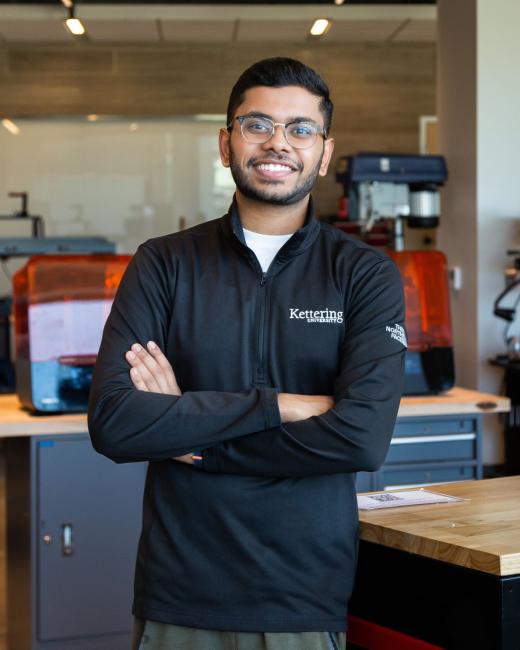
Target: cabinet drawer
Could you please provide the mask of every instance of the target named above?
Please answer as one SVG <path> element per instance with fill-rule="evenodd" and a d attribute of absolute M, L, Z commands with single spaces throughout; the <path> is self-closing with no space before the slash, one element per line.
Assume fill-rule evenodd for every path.
<path fill-rule="evenodd" d="M 471 418 L 459 418 L 455 417 L 439 418 L 426 418 L 399 418 L 396 423 L 393 435 L 394 438 L 399 437 L 445 434 L 467 433 L 476 431 L 476 421 Z"/>
<path fill-rule="evenodd" d="M 453 460 L 464 459 L 472 459 L 476 457 L 476 433 L 463 433 L 450 435 L 414 436 L 401 437 L 392 439 L 389 451 L 385 463 L 391 463 Z"/>
<path fill-rule="evenodd" d="M 436 483 L 477 479 L 477 471 L 475 467 L 471 466 L 456 466 L 443 468 L 435 467 L 418 468 L 407 470 L 399 470 L 395 471 L 383 469 L 380 473 L 380 479 L 382 488 L 387 489 L 398 486 Z"/>

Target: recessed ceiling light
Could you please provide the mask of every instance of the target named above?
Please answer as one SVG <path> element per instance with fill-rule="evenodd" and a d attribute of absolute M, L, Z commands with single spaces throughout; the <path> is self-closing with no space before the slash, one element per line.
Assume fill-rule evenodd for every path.
<path fill-rule="evenodd" d="M 320 19 L 316 19 L 310 30 L 311 35 L 318 36 L 322 35 L 326 33 L 330 27 L 331 21 L 327 19 L 322 18 Z"/>
<path fill-rule="evenodd" d="M 73 7 L 73 1 L 71 0 L 61 0 L 62 4 L 67 8 L 69 9 Z"/>
<path fill-rule="evenodd" d="M 2 126 L 12 134 L 14 135 L 18 135 L 20 133 L 20 129 L 14 122 L 7 118 L 3 118 L 1 122 Z"/>
<path fill-rule="evenodd" d="M 90 114 L 86 116 L 87 121 L 92 122 L 94 122 L 98 120 L 99 118 L 100 117 L 96 114 Z"/>
<path fill-rule="evenodd" d="M 342 5 L 344 2 L 344 0 L 334 0 L 336 6 L 337 5 Z"/>

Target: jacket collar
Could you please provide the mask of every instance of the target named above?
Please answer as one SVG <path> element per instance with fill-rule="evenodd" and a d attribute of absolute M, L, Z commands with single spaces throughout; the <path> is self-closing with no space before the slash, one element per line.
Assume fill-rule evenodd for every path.
<path fill-rule="evenodd" d="M 295 232 L 282 248 L 277 256 L 281 262 L 300 254 L 313 244 L 317 237 L 320 230 L 320 225 L 315 216 L 314 205 L 312 195 L 309 200 L 305 221 L 302 227 Z M 241 244 L 240 248 L 245 249 L 248 251 L 245 240 L 241 221 L 235 196 L 227 214 L 223 217 L 225 229 L 235 243 Z"/>

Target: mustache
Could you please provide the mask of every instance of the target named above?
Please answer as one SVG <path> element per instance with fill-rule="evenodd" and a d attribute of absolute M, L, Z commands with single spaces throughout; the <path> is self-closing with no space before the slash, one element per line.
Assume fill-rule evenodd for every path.
<path fill-rule="evenodd" d="M 247 167 L 251 167 L 257 164 L 260 164 L 264 162 L 275 162 L 287 165 L 299 171 L 303 170 L 303 165 L 301 162 L 295 161 L 285 156 L 273 154 L 265 157 L 256 157 L 249 159 L 247 163 Z"/>

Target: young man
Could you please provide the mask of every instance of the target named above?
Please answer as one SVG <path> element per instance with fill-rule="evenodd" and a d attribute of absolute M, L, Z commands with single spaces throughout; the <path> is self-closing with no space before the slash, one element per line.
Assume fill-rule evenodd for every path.
<path fill-rule="evenodd" d="M 318 176 L 326 174 L 334 146 L 330 134 L 332 107 L 327 86 L 313 70 L 293 59 L 276 58 L 260 61 L 244 72 L 230 92 L 227 128 L 220 131 L 221 160 L 231 171 L 238 189 L 228 215 L 186 231 L 152 239 L 140 246 L 124 275 L 105 328 L 91 391 L 89 426 L 94 448 L 118 462 L 150 460 L 145 491 L 143 528 L 138 551 L 133 612 L 136 618 L 135 648 L 154 650 L 339 650 L 346 646 L 347 604 L 353 584 L 357 555 L 356 471 L 378 469 L 386 456 L 400 400 L 405 348 L 403 292 L 399 273 L 390 258 L 315 220 L 310 192 Z"/>

